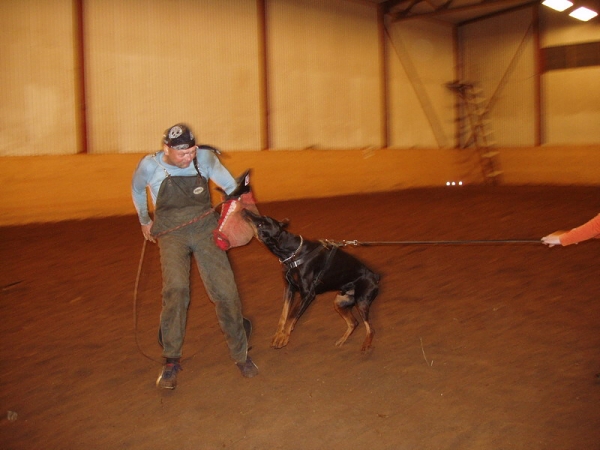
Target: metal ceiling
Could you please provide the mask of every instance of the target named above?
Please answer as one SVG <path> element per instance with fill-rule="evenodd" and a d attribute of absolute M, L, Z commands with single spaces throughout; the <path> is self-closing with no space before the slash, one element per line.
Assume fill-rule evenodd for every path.
<path fill-rule="evenodd" d="M 446 22 L 456 25 L 462 24 L 521 8 L 536 3 L 540 0 L 371 0 L 374 2 L 380 4 L 387 19 L 395 22 L 417 18 L 429 18 Z"/>

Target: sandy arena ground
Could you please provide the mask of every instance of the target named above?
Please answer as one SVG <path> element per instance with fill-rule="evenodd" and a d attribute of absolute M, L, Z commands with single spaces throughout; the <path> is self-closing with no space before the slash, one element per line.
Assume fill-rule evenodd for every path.
<path fill-rule="evenodd" d="M 361 325 L 342 348 L 333 346 L 346 327 L 333 308 L 334 293 L 320 296 L 301 319 L 287 347 L 276 351 L 269 346 L 282 306 L 283 281 L 278 260 L 257 242 L 229 251 L 247 314 L 254 322 L 251 354 L 262 372 L 254 379 L 243 379 L 231 361 L 211 305 L 195 272 L 183 368 L 176 391 L 159 391 L 154 383 L 160 369 L 156 335 L 160 305 L 160 279 L 157 247 L 149 244 L 143 261 L 136 308 L 132 297 L 143 241 L 135 216 L 115 218 L 0 228 L 0 311 L 1 315 L 0 442 L 1 449 L 415 449 L 473 450 L 490 449 L 600 449 L 600 310 L 599 241 L 591 241 L 567 248 L 548 248 L 540 244 L 416 245 L 361 247 L 347 249 L 382 274 L 382 289 L 372 308 L 372 322 L 376 333 L 371 353 L 359 353 L 365 330 Z M 498 187 L 406 190 L 394 193 L 258 205 L 261 213 L 291 220 L 290 230 L 307 237 L 366 241 L 536 239 L 552 231 L 577 226 L 600 212 L 600 190 L 589 187 Z"/>

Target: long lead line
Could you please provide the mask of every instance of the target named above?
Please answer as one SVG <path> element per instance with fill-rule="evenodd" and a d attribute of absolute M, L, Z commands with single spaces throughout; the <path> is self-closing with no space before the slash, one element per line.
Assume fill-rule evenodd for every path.
<path fill-rule="evenodd" d="M 371 241 L 345 240 L 339 241 L 325 240 L 329 243 L 341 246 L 346 246 L 350 245 L 355 246 L 368 246 L 391 245 L 461 245 L 484 244 L 542 244 L 541 240 L 525 239 L 503 239 L 501 240 L 413 240 L 391 241 Z"/>

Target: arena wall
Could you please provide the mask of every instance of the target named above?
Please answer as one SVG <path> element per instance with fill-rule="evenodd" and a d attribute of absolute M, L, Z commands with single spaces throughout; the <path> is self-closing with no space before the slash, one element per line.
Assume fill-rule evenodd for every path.
<path fill-rule="evenodd" d="M 447 181 L 462 181 L 466 184 L 481 184 L 473 156 L 464 150 L 432 149 L 383 149 L 379 150 L 321 150 L 229 152 L 222 161 L 235 176 L 249 168 L 253 169 L 252 182 L 258 202 L 266 202 L 389 191 L 414 188 L 444 186 Z M 0 178 L 3 182 L 0 192 L 0 226 L 135 214 L 130 195 L 130 182 L 132 174 L 142 154 L 109 154 L 105 155 L 73 155 L 0 158 Z M 502 183 L 514 185 L 534 184 L 541 185 L 600 185 L 600 145 L 575 147 L 539 147 L 500 149 L 500 164 L 503 171 Z"/>

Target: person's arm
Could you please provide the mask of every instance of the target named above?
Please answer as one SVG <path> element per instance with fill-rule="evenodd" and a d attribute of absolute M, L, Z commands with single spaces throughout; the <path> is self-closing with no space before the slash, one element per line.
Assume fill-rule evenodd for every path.
<path fill-rule="evenodd" d="M 202 173 L 210 179 L 227 194 L 231 193 L 237 186 L 237 182 L 227 169 L 222 164 L 217 156 L 212 151 L 206 150 L 199 150 L 197 154 L 198 162 Z"/>
<path fill-rule="evenodd" d="M 148 210 L 148 197 L 146 188 L 148 183 L 148 169 L 147 158 L 143 158 L 139 163 L 134 173 L 132 180 L 132 199 L 137 212 L 139 221 L 140 221 L 142 233 L 145 239 L 154 242 L 155 241 L 150 232 L 153 223 Z"/>
<path fill-rule="evenodd" d="M 542 238 L 542 242 L 550 246 L 559 245 L 565 246 L 575 244 L 593 238 L 600 238 L 600 213 L 597 216 L 580 226 L 568 231 L 557 231 Z"/>
<path fill-rule="evenodd" d="M 578 243 L 587 240 L 600 237 L 600 214 L 594 217 L 594 218 L 580 226 L 569 231 L 559 237 L 561 245 L 565 246 Z"/>

